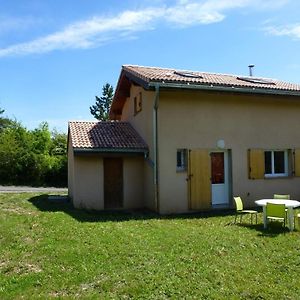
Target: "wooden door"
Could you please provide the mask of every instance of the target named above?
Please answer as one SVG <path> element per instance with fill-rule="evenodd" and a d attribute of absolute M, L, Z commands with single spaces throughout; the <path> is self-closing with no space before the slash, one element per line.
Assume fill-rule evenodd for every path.
<path fill-rule="evenodd" d="M 211 209 L 211 179 L 210 181 L 211 173 L 211 162 L 209 152 L 208 150 L 199 150 L 191 150 L 189 157 L 189 166 L 190 188 L 190 209 Z"/>
<path fill-rule="evenodd" d="M 105 209 L 114 209 L 123 207 L 123 162 L 122 158 L 104 158 L 104 205 Z"/>

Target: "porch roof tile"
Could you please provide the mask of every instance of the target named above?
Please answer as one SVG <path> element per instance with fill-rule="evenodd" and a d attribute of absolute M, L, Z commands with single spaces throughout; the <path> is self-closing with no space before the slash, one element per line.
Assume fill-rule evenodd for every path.
<path fill-rule="evenodd" d="M 109 121 L 101 121 L 97 122 L 85 121 L 71 121 L 69 124 L 69 135 L 71 138 L 73 148 L 78 150 L 91 149 L 98 150 L 96 149 L 109 150 L 123 150 L 126 152 L 134 151 L 139 151 L 143 152 L 148 150 L 148 146 L 129 122 Z"/>

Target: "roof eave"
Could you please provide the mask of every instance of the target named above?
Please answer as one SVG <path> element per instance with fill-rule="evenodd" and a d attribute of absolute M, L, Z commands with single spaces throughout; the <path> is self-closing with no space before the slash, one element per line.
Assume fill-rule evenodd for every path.
<path fill-rule="evenodd" d="M 181 83 L 160 82 L 154 81 L 156 82 L 149 82 L 148 87 L 149 88 L 153 88 L 158 86 L 161 88 L 169 88 L 186 89 L 207 90 L 212 91 L 235 92 L 240 93 L 263 94 L 275 95 L 296 96 L 300 96 L 300 91 L 285 90 L 275 89 L 277 90 L 272 89 L 260 88 L 251 88 L 231 86 L 224 86 L 214 85 L 210 84 L 210 85 L 199 84 Z"/>
<path fill-rule="evenodd" d="M 122 95 L 120 95 L 121 93 L 121 89 L 122 83 L 126 80 L 127 80 L 141 86 L 145 89 L 149 89 L 149 83 L 148 81 L 137 76 L 128 70 L 123 65 L 122 69 L 117 85 L 115 95 L 114 95 L 111 107 L 109 114 L 111 119 L 114 119 L 115 111 L 123 107 L 125 100 L 126 96 Z M 127 96 L 129 96 L 129 89 L 127 92 Z"/>
<path fill-rule="evenodd" d="M 73 149 L 74 153 L 97 153 L 104 153 L 102 154 L 109 153 L 121 153 L 146 154 L 148 153 L 148 149 L 144 148 L 82 148 L 74 147 Z"/>
<path fill-rule="evenodd" d="M 137 75 L 125 66 L 123 66 L 122 69 L 117 86 L 115 95 L 111 106 L 110 115 L 110 119 L 116 119 L 121 113 L 126 98 L 129 94 L 129 90 L 126 91 L 127 95 L 126 96 L 122 95 L 121 86 L 124 80 L 128 80 L 128 83 L 134 82 L 136 84 L 141 86 L 146 90 L 151 90 L 158 86 L 158 87 L 163 88 L 190 89 L 199 90 L 213 91 L 230 92 L 238 93 L 257 94 L 274 95 L 289 96 L 293 96 L 300 97 L 300 91 L 295 90 L 277 89 L 258 87 L 251 87 L 231 86 L 208 84 L 179 83 L 173 82 L 167 82 L 160 80 L 155 81 L 151 78 L 141 77 Z"/>

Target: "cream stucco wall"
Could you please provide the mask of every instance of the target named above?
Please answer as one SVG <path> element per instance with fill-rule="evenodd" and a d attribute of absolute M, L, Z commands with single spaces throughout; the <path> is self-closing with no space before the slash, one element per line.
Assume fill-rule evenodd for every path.
<path fill-rule="evenodd" d="M 74 180 L 74 155 L 72 145 L 71 137 L 69 134 L 68 139 L 68 195 L 71 200 L 73 200 L 74 190 L 73 192 Z"/>
<path fill-rule="evenodd" d="M 123 160 L 123 204 L 125 209 L 143 208 L 145 205 L 143 190 L 144 178 L 143 173 L 144 161 L 143 157 L 124 157 Z"/>
<path fill-rule="evenodd" d="M 80 155 L 74 155 L 74 186 L 73 203 L 76 208 L 80 208 L 100 210 L 104 209 L 103 177 L 103 162 L 102 158 L 98 156 Z"/>
<path fill-rule="evenodd" d="M 128 121 L 137 131 L 147 144 L 149 148 L 149 157 L 145 160 L 144 165 L 143 175 L 144 181 L 143 185 L 144 195 L 144 199 L 145 207 L 153 210 L 155 209 L 154 198 L 154 186 L 153 161 L 154 157 L 153 156 L 153 110 L 155 93 L 152 91 L 147 91 L 142 88 L 143 87 L 132 85 L 130 91 L 130 97 L 126 101 L 123 108 L 122 114 L 121 121 Z M 135 115 L 134 112 L 134 97 L 138 97 L 140 92 L 142 95 L 142 110 Z"/>
<path fill-rule="evenodd" d="M 155 95 L 153 91 L 146 91 L 139 86 L 132 85 L 130 91 L 130 96 L 125 102 L 122 113 L 121 121 L 126 121 L 130 122 L 132 126 L 136 129 L 141 136 L 147 143 L 149 147 L 149 157 L 153 159 L 153 117 L 152 119 L 153 113 L 154 97 Z M 135 115 L 134 110 L 134 97 L 138 97 L 140 92 L 142 95 L 142 110 Z"/>
<path fill-rule="evenodd" d="M 233 194 L 242 196 L 247 206 L 254 206 L 254 200 L 267 197 L 272 197 L 274 193 L 288 193 L 293 198 L 300 199 L 300 178 L 291 178 L 252 180 L 248 179 L 248 169 L 247 150 L 252 148 L 271 149 L 291 149 L 300 147 L 300 99 L 270 96 L 227 94 L 176 90 L 178 91 L 161 91 L 160 95 L 159 114 L 159 173 L 160 213 L 188 212 L 188 187 L 186 179 L 187 173 L 176 173 L 176 150 L 181 148 L 192 149 L 208 148 L 213 150 L 217 148 L 217 141 L 222 138 L 225 142 L 225 149 L 231 149 L 232 157 L 232 182 Z"/>
<path fill-rule="evenodd" d="M 69 147 L 68 163 L 71 167 L 69 170 L 69 195 L 72 199 L 74 207 L 87 209 L 102 210 L 104 209 L 104 180 L 103 157 L 100 155 L 89 155 L 83 154 L 74 156 L 72 147 Z M 146 205 L 144 199 L 144 160 L 143 156 L 123 156 L 123 208 L 127 209 L 144 208 Z M 71 173 L 70 169 L 75 169 Z"/>

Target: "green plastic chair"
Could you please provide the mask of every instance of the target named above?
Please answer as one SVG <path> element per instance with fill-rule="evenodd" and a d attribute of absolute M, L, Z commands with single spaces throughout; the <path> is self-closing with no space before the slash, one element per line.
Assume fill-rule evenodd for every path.
<path fill-rule="evenodd" d="M 250 214 L 251 216 L 251 225 L 253 222 L 253 215 L 255 215 L 256 217 L 256 225 L 257 223 L 257 217 L 258 212 L 255 210 L 244 210 L 243 207 L 243 203 L 241 197 L 233 197 L 235 202 L 236 208 L 236 212 L 234 224 L 236 224 L 237 216 L 240 215 L 240 223 L 242 223 L 242 216 L 245 214 Z"/>
<path fill-rule="evenodd" d="M 279 199 L 290 200 L 290 195 L 288 194 L 284 195 L 286 194 L 274 194 L 274 198 L 273 196 L 274 199 Z"/>
<path fill-rule="evenodd" d="M 273 198 L 279 200 L 277 199 L 290 200 L 290 195 L 288 194 L 274 194 Z M 285 210 L 286 214 L 286 218 L 287 218 L 287 214 L 288 210 L 286 208 Z"/>
<path fill-rule="evenodd" d="M 286 213 L 285 209 L 285 205 L 283 204 L 267 203 L 266 208 L 266 213 L 267 223 L 269 220 L 278 221 L 283 221 L 285 228 Z"/>

